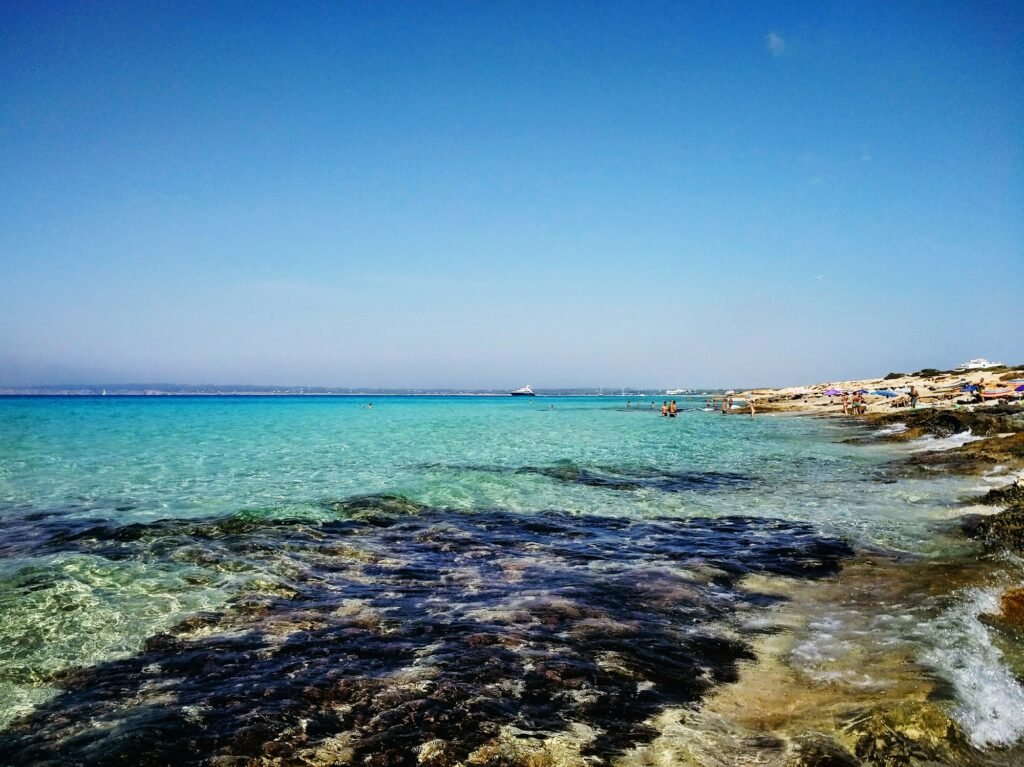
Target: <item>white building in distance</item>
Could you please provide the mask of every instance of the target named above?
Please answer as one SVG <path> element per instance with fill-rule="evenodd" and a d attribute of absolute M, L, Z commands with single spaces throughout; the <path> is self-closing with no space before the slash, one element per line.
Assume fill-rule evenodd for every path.
<path fill-rule="evenodd" d="M 1004 364 L 1000 362 L 991 362 L 983 358 L 976 358 L 968 361 L 957 366 L 956 370 L 975 370 L 989 368 Z"/>

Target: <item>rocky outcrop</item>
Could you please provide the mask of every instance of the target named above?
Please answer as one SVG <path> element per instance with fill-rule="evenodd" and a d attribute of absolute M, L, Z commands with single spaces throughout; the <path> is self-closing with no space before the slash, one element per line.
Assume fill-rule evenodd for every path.
<path fill-rule="evenodd" d="M 888 435 L 882 438 L 892 441 L 904 441 L 928 435 L 938 437 L 945 437 L 968 431 L 977 436 L 990 436 L 1024 429 L 1024 424 L 1021 420 L 1019 411 L 1007 412 L 955 410 L 912 410 L 881 414 L 871 417 L 871 422 L 880 427 L 901 423 L 907 426 L 906 431 Z"/>
<path fill-rule="evenodd" d="M 905 464 L 912 467 L 927 467 L 960 474 L 976 474 L 991 470 L 995 466 L 1001 465 L 1010 468 L 1024 467 L 1024 432 L 1019 432 L 1008 436 L 998 436 L 972 442 L 953 449 L 918 454 L 906 459 Z"/>
<path fill-rule="evenodd" d="M 994 489 L 984 495 L 971 500 L 973 502 L 989 505 L 1006 506 L 1024 506 L 1024 484 L 1019 481 L 1005 487 Z"/>
<path fill-rule="evenodd" d="M 991 516 L 972 516 L 964 519 L 964 529 L 968 536 L 978 539 L 989 549 L 1008 549 L 1018 552 L 1024 552 L 1024 506 L 1016 506 Z"/>
<path fill-rule="evenodd" d="M 1000 617 L 1007 623 L 1019 628 L 1024 628 L 1024 588 L 1008 589 L 1002 596 L 1000 602 L 1001 612 Z"/>

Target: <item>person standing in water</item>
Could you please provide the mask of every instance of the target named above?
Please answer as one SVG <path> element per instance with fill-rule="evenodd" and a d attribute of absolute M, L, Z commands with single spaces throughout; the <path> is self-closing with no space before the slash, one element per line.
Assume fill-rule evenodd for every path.
<path fill-rule="evenodd" d="M 749 412 L 750 416 L 754 418 L 755 412 L 755 404 L 753 398 L 748 400 Z"/>
<path fill-rule="evenodd" d="M 661 407 L 661 414 L 664 418 L 668 416 L 668 406 L 667 401 L 663 401 L 663 403 Z"/>
<path fill-rule="evenodd" d="M 677 413 L 677 405 L 675 400 L 672 400 L 669 405 L 669 409 L 668 411 L 669 417 L 676 417 Z"/>

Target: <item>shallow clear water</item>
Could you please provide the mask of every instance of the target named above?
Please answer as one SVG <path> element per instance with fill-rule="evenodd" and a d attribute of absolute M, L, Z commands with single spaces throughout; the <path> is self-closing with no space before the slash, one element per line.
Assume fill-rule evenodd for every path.
<path fill-rule="evenodd" d="M 369 726 L 393 708 L 447 706 L 488 729 L 589 731 L 588 752 L 604 757 L 651 740 L 642 718 L 670 706 L 698 702 L 709 688 L 732 682 L 780 599 L 742 586 L 750 574 L 815 581 L 830 578 L 857 553 L 937 561 L 975 556 L 973 546 L 946 532 L 975 480 L 893 478 L 886 466 L 896 448 L 842 443 L 856 431 L 834 421 L 807 418 L 720 416 L 687 397 L 674 420 L 614 397 L 522 399 L 467 397 L 356 398 L 3 398 L 0 409 L 0 722 L 12 723 L 0 759 L 23 748 L 73 759 L 140 752 L 141 745 L 121 741 L 116 727 L 156 728 L 170 745 L 188 737 L 213 753 L 251 754 L 287 730 L 294 749 L 344 749 L 371 756 L 385 732 L 392 763 L 436 740 L 455 743 L 452 758 L 465 758 L 482 745 L 411 712 L 403 725 Z M 889 643 L 950 682 L 949 708 L 979 748 L 1014 742 L 1021 730 L 1001 722 L 974 680 L 999 679 L 997 706 L 1024 699 L 979 618 L 982 592 L 972 585 L 961 594 L 918 594 L 904 621 L 889 608 L 811 606 L 792 659 L 814 684 L 837 683 L 828 658 L 857 655 L 857 642 Z M 281 676 L 300 680 L 265 693 L 270 711 L 246 706 L 229 690 L 257 690 Z M 61 723 L 68 712 L 123 724 L 87 734 Z M 988 576 L 990 589 L 1019 581 L 1018 563 L 1003 563 Z M 108 678 L 147 701 L 134 709 L 104 690 Z M 322 720 L 322 710 L 365 706 L 364 718 Z M 239 744 L 238 717 L 262 721 L 265 729 Z M 387 705 L 388 678 L 419 693 Z M 492 675 L 467 676 L 459 657 L 467 652 Z M 294 735 L 287 724 L 312 717 L 322 731 Z M 218 706 L 240 707 L 227 724 L 210 713 Z M 236 670 L 222 677 L 208 672 L 217 657 Z M 167 711 L 159 726 L 147 718 L 159 702 Z M 963 647 L 981 647 L 966 668 Z M 190 663 L 171 671 L 187 645 Z M 342 680 L 334 669 L 349 663 L 352 672 Z M 431 686 L 454 693 L 442 703 Z M 653 644 L 668 661 L 646 656 Z"/>
<path fill-rule="evenodd" d="M 894 489 L 877 485 L 876 469 L 890 456 L 877 448 L 838 444 L 848 433 L 830 422 L 812 419 L 727 417 L 694 409 L 668 420 L 647 409 L 627 410 L 620 398 L 390 398 L 377 400 L 371 410 L 355 398 L 250 398 L 145 399 L 141 398 L 11 399 L 0 401 L 0 503 L 9 508 L 100 515 L 123 522 L 229 513 L 243 509 L 316 514 L 322 501 L 372 493 L 397 493 L 428 505 L 468 510 L 493 507 L 524 512 L 548 509 L 634 516 L 749 513 L 812 521 L 864 540 L 911 547 L 921 544 L 923 524 L 951 499 L 945 488 L 928 482 Z M 631 492 L 555 481 L 543 476 L 514 472 L 525 467 L 551 467 L 567 462 L 583 468 L 677 472 L 728 472 L 750 479 L 724 493 L 667 493 L 644 488 Z M 699 399 L 684 404 L 695 409 Z"/>

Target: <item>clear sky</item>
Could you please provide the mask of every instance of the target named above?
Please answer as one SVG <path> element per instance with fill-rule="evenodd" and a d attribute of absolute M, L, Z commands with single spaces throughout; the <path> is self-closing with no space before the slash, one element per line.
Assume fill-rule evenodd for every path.
<path fill-rule="evenodd" d="M 786 384 L 952 365 L 974 356 L 1024 364 L 1024 4 L 1017 2 L 741 3 L 631 2 L 56 2 L 0 2 L 0 384 L 139 381 L 408 387 L 691 386 Z"/>

